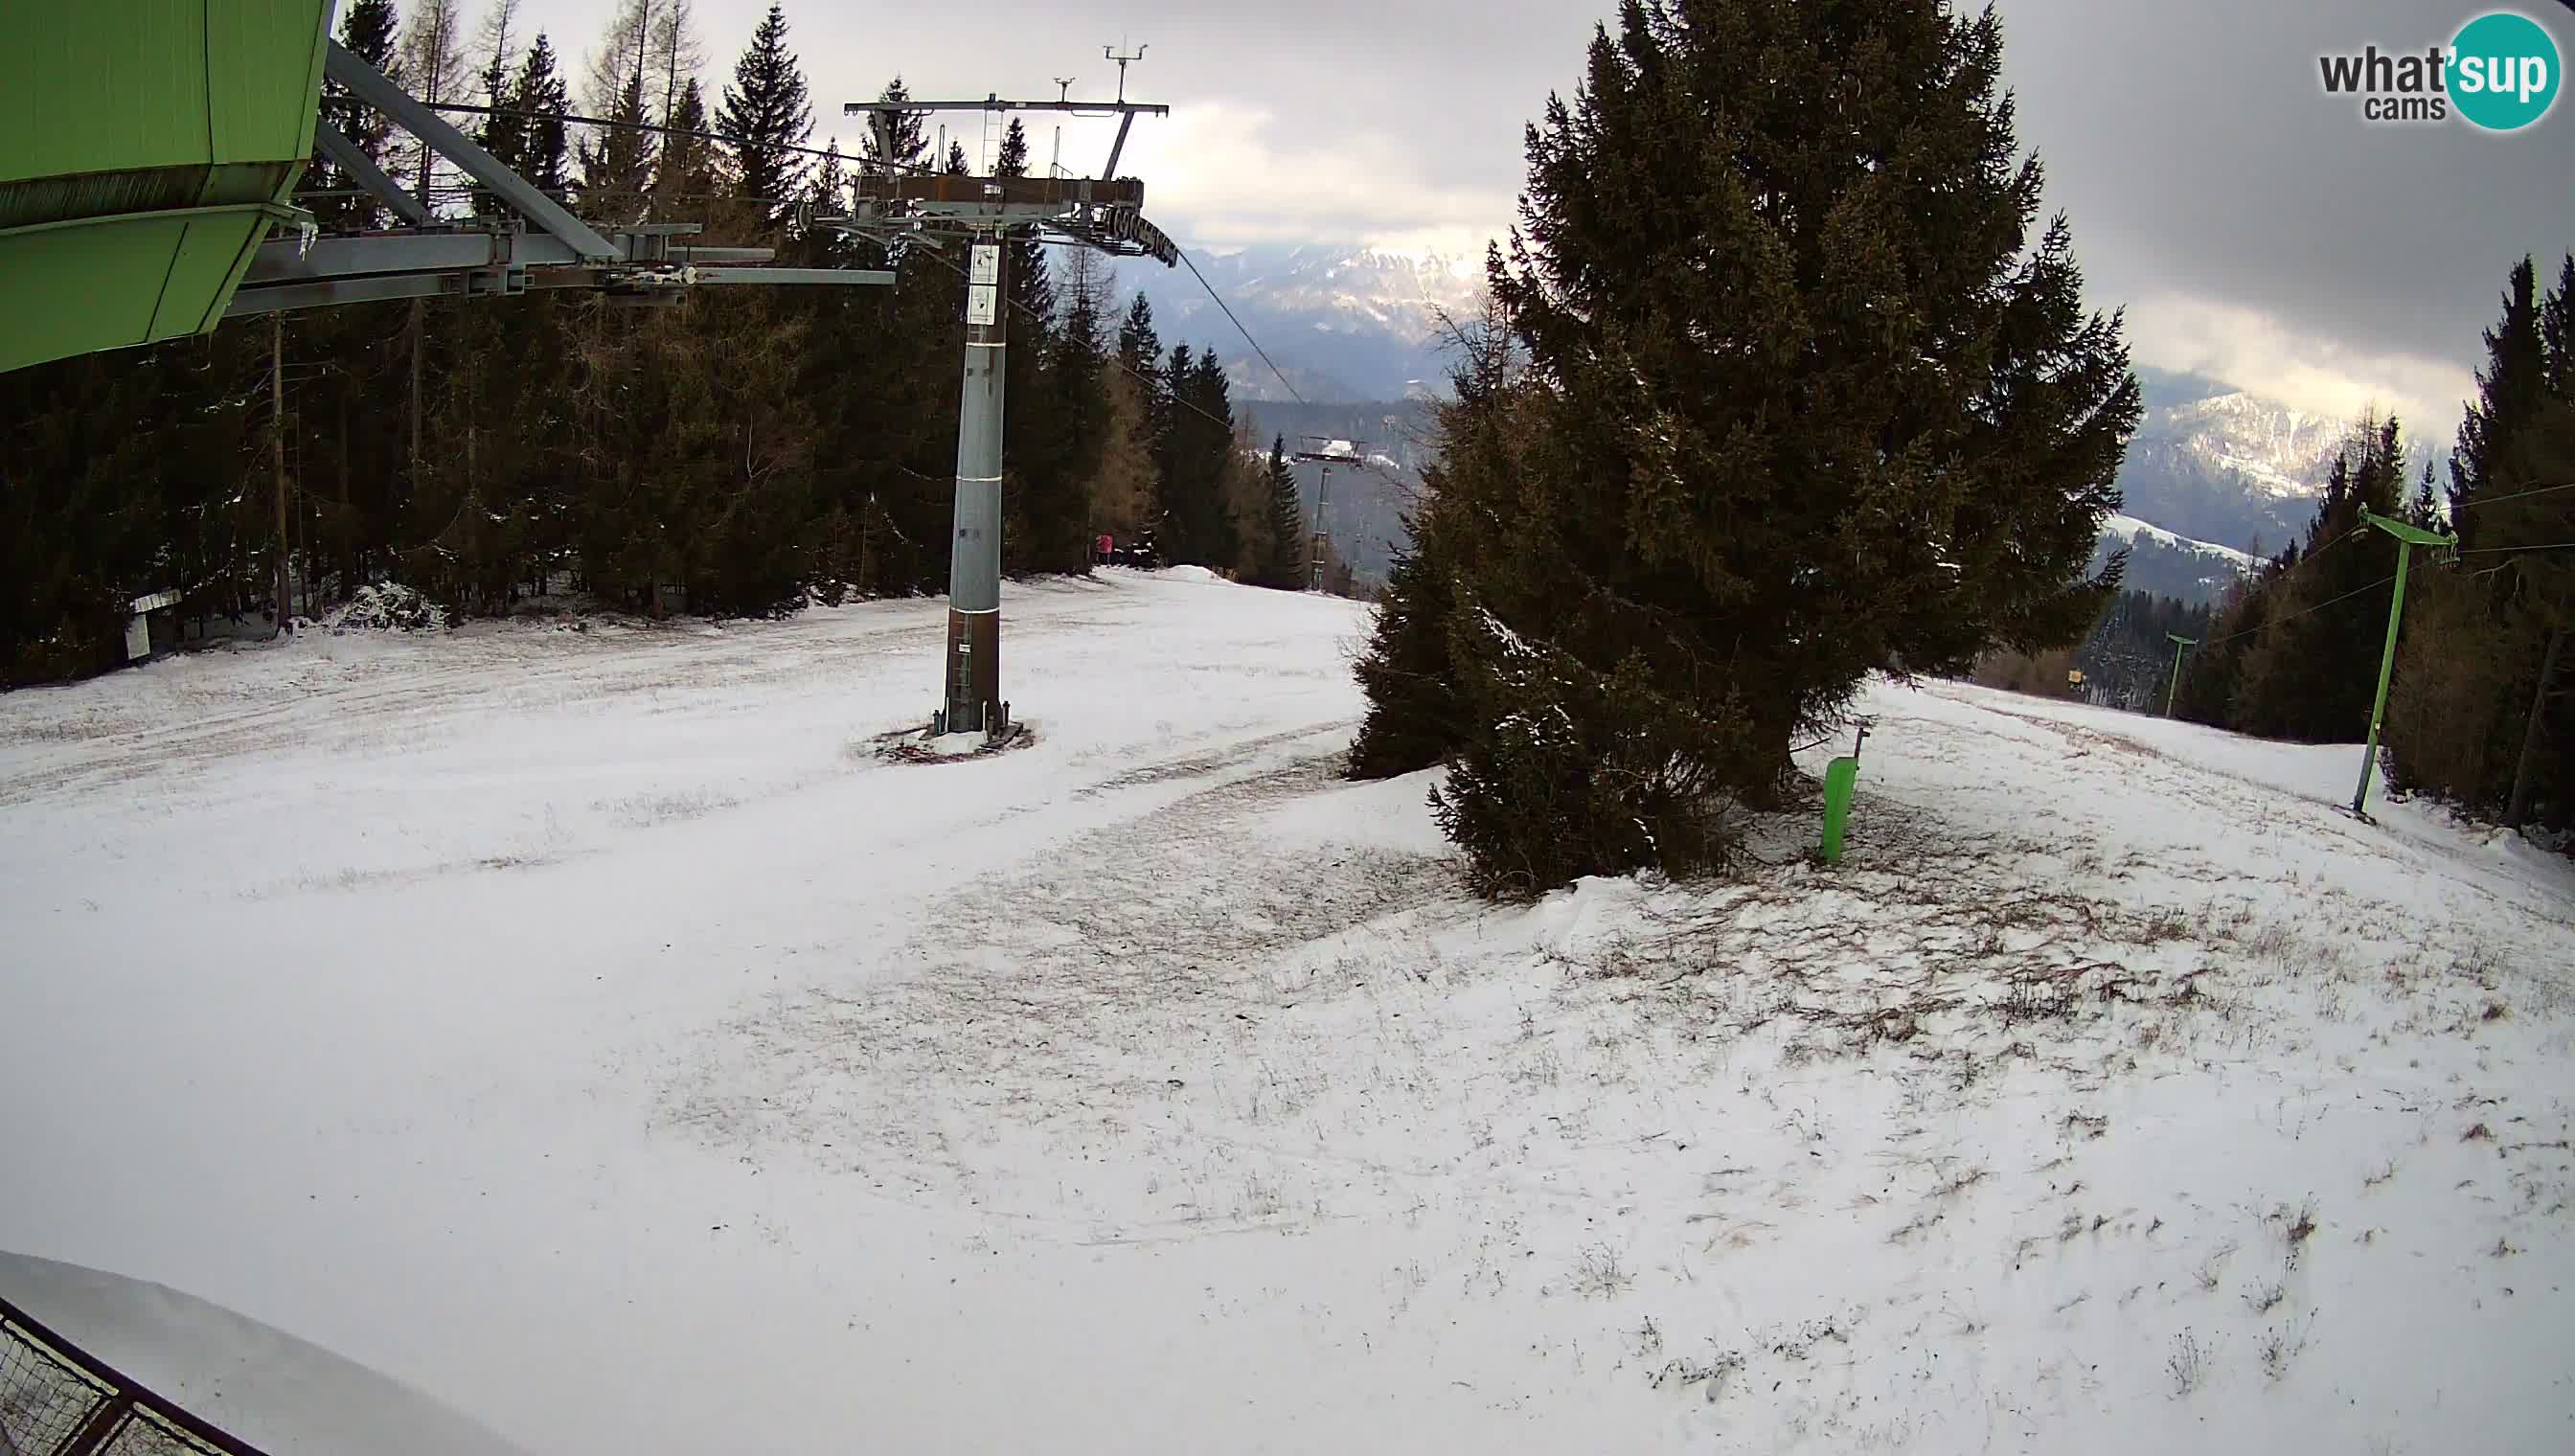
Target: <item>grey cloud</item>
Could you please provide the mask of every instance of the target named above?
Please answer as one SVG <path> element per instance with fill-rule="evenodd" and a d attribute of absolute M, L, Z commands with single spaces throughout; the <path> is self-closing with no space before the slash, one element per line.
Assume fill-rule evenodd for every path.
<path fill-rule="evenodd" d="M 2485 4 L 2383 0 L 2290 4 L 2275 0 L 2003 0 L 2009 81 L 2021 99 L 2020 136 L 2048 166 L 2050 204 L 2068 211 L 2095 302 L 2108 307 L 2177 297 L 2264 314 L 2295 336 L 2357 355 L 2408 355 L 2469 367 L 2510 261 L 2575 245 L 2575 98 L 2528 134 L 2495 137 L 2458 124 L 2400 127 L 2364 125 L 2353 102 L 2321 95 L 2315 59 L 2322 50 L 2418 49 L 2443 38 Z M 1521 130 L 1552 90 L 1571 90 L 1603 1 L 1318 0 L 1250 6 L 1211 0 L 1134 0 L 1120 5 L 1001 0 L 917 9 L 803 2 L 788 8 L 824 126 L 845 128 L 837 109 L 903 71 L 918 93 L 1053 95 L 1055 76 L 1077 76 L 1079 93 L 1105 93 L 1116 80 L 1099 47 L 1123 39 L 1152 45 L 1132 92 L 1182 108 L 1262 109 L 1275 118 L 1262 144 L 1275 155 L 1358 156 L 1370 138 L 1395 137 L 1402 147 L 1350 171 L 1348 186 L 1372 189 L 1365 210 L 1284 196 L 1259 174 L 1200 183 L 1170 223 L 1255 212 L 1338 241 L 1357 225 L 1384 232 L 1426 188 L 1493 197 L 1502 229 L 1521 176 Z M 697 0 L 711 70 L 724 72 L 765 5 L 759 0 Z M 530 0 L 530 12 L 578 50 L 588 45 L 608 7 L 604 0 Z M 2575 10 L 2541 0 L 2522 1 L 2575 60 Z"/>
<path fill-rule="evenodd" d="M 2461 125 L 2366 125 L 2354 101 L 2322 95 L 2316 59 L 2323 51 L 2422 50 L 2488 7 L 2363 0 L 2326 6 L 2175 0 L 2153 6 L 2023 1 L 2005 10 L 2008 78 L 2021 98 L 2021 136 L 2047 163 L 2052 203 L 2068 211 L 2095 296 L 2114 303 L 2176 293 L 2263 311 L 2298 331 L 2371 353 L 2409 353 L 2471 365 L 2511 260 L 2575 248 L 2575 107 L 2566 104 L 2529 132 L 2495 136 Z M 2558 9 L 2544 19 L 2575 50 L 2575 15 Z"/>

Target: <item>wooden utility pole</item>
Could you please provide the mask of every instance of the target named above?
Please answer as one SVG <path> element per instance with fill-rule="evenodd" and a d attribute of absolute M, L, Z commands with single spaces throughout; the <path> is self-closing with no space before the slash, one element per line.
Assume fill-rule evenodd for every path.
<path fill-rule="evenodd" d="M 277 543 L 275 582 L 275 603 L 277 634 L 281 636 L 289 632 L 290 610 L 290 556 L 292 541 L 289 520 L 283 393 L 282 314 L 272 314 L 272 449 L 274 470 Z"/>

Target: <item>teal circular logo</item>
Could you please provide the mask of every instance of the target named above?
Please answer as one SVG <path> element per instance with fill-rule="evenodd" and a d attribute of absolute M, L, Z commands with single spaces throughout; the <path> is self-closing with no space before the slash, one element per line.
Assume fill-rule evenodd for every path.
<path fill-rule="evenodd" d="M 2451 45 L 2447 81 L 2451 101 L 2461 116 L 2476 127 L 2499 132 L 2511 132 L 2532 125 L 2549 111 L 2560 88 L 2560 55 L 2552 35 L 2537 22 L 2514 12 L 2495 12 L 2474 19 L 2458 32 Z"/>

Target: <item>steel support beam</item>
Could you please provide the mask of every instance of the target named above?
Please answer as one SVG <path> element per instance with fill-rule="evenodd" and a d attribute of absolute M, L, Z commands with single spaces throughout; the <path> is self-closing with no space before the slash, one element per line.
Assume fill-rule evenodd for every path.
<path fill-rule="evenodd" d="M 622 277 L 557 258 L 486 267 L 468 265 L 436 270 L 328 275 L 290 275 L 245 281 L 224 316 L 235 319 L 275 312 L 404 299 L 504 295 L 529 289 L 594 288 L 648 293 L 701 285 L 805 285 L 824 286 L 893 285 L 898 275 L 887 271 L 764 268 L 673 264 L 668 281 L 650 276 Z"/>
<path fill-rule="evenodd" d="M 434 298 L 467 292 L 455 282 L 472 274 L 403 274 L 242 285 L 225 312 L 225 319 L 237 319 L 277 312 L 416 298 Z"/>
<path fill-rule="evenodd" d="M 571 248 L 554 238 L 470 228 L 439 232 L 393 232 L 316 237 L 309 244 L 293 238 L 271 240 L 258 250 L 244 279 L 250 284 L 508 267 L 554 267 L 586 264 Z M 665 253 L 645 253 L 639 244 L 660 241 L 619 234 L 619 242 L 629 265 L 698 267 L 766 264 L 776 255 L 773 249 L 756 247 L 669 247 Z M 891 275 L 851 273 L 846 281 L 861 283 L 885 282 Z M 834 270 L 777 270 L 784 272 L 831 274 Z"/>
<path fill-rule="evenodd" d="M 244 278 L 245 285 L 490 268 L 507 264 L 567 264 L 579 261 L 570 248 L 552 239 L 537 237 L 508 238 L 478 229 L 446 232 L 360 234 L 317 237 L 308 245 L 295 238 L 273 239 L 259 247 Z"/>
<path fill-rule="evenodd" d="M 688 265 L 690 281 L 704 285 L 760 284 L 765 285 L 894 285 L 898 275 L 889 271 L 713 266 Z"/>
<path fill-rule="evenodd" d="M 1113 179 L 1117 178 L 1117 169 L 1134 120 L 1134 112 L 1129 112 L 1121 116 L 1119 129 L 1103 173 L 1104 178 Z"/>
<path fill-rule="evenodd" d="M 1169 116 L 1171 109 L 1168 104 L 1113 102 L 1024 102 L 991 96 L 976 101 L 887 101 L 844 103 L 844 115 L 975 111 L 979 112 L 1016 111 L 1061 113 L 1086 116 L 1137 115 Z"/>
<path fill-rule="evenodd" d="M 435 220 L 416 198 L 388 175 L 356 145 L 325 120 L 316 124 L 316 141 L 320 148 L 338 168 L 367 192 L 388 205 L 406 222 L 416 227 L 432 226 Z"/>
<path fill-rule="evenodd" d="M 328 40 L 325 71 L 361 101 L 380 110 L 547 233 L 567 244 L 585 261 L 607 264 L 621 260 L 618 248 L 383 75 L 335 40 Z"/>
<path fill-rule="evenodd" d="M 852 186 L 861 201 L 914 203 L 927 206 L 948 205 L 1003 206 L 1065 210 L 1087 206 L 1139 208 L 1145 203 L 1143 182 L 1130 180 L 894 174 L 862 175 Z"/>

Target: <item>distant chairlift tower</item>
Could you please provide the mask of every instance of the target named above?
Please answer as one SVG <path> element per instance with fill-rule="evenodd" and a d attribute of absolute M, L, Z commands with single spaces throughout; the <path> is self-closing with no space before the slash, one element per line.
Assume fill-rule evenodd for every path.
<path fill-rule="evenodd" d="M 1325 562 L 1330 550 L 1328 512 L 1328 482 L 1334 466 L 1355 470 L 1365 468 L 1367 442 L 1352 442 L 1307 435 L 1300 437 L 1303 445 L 1291 458 L 1297 463 L 1316 463 L 1322 466 L 1318 487 L 1314 523 L 1309 553 L 1309 591 L 1322 588 Z"/>
<path fill-rule="evenodd" d="M 942 248 L 961 238 L 968 242 L 965 345 L 952 547 L 949 624 L 941 705 L 933 717 L 934 733 L 983 731 L 992 740 L 1007 736 L 1012 726 L 999 675 L 1004 401 L 1009 301 L 1006 241 L 1016 234 L 1092 248 L 1111 255 L 1150 257 L 1171 268 L 1180 260 L 1173 241 L 1143 217 L 1144 185 L 1115 174 L 1136 115 L 1168 116 L 1169 106 L 1125 101 L 1110 102 L 1010 101 L 991 95 L 981 101 L 848 102 L 844 113 L 869 117 L 881 158 L 893 155 L 892 120 L 899 113 L 981 112 L 990 126 L 1009 111 L 1119 118 L 1118 134 L 1100 178 L 923 175 L 866 165 L 854 186 L 855 214 L 839 226 L 882 242 Z"/>

